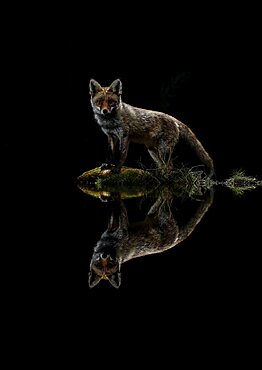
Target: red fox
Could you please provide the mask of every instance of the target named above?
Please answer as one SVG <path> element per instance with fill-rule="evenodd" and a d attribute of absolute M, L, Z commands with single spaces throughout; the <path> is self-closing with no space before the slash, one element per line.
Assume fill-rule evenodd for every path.
<path fill-rule="evenodd" d="M 91 103 L 95 118 L 102 130 L 108 136 L 109 156 L 109 163 L 101 166 L 104 168 L 111 168 L 112 171 L 119 172 L 126 159 L 130 142 L 138 143 L 146 145 L 149 153 L 159 169 L 163 171 L 169 172 L 173 169 L 172 156 L 173 150 L 180 137 L 186 140 L 196 152 L 199 158 L 207 167 L 209 176 L 212 176 L 214 172 L 213 161 L 193 132 L 183 123 L 171 116 L 161 112 L 153 111 L 134 107 L 121 101 L 122 89 L 122 82 L 118 78 L 108 87 L 102 87 L 96 80 L 90 79 L 89 90 L 91 97 Z M 117 147 L 119 151 L 118 159 L 116 151 Z"/>

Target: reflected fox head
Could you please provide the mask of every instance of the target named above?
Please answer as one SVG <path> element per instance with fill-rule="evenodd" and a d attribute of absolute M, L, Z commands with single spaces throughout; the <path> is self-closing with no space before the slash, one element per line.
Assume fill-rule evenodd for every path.
<path fill-rule="evenodd" d="M 90 266 L 89 279 L 89 287 L 92 288 L 98 284 L 102 279 L 108 280 L 114 288 L 119 288 L 121 281 L 120 265 L 116 258 L 109 254 L 104 252 L 102 253 L 95 253 L 92 258 Z"/>
<path fill-rule="evenodd" d="M 89 92 L 91 96 L 91 104 L 95 113 L 104 116 L 108 116 L 114 113 L 117 109 L 121 103 L 122 85 L 120 79 L 115 79 L 109 87 L 103 87 L 95 80 L 91 78 L 89 85 Z"/>

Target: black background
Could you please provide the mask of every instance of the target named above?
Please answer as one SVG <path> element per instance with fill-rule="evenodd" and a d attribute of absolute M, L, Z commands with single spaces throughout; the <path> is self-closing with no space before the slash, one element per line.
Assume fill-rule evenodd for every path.
<path fill-rule="evenodd" d="M 260 282 L 259 232 L 260 218 L 254 213 L 260 209 L 261 195 L 259 191 L 251 192 L 241 199 L 235 199 L 227 189 L 218 189 L 215 194 L 214 204 L 195 232 L 176 251 L 127 263 L 123 270 L 123 284 L 119 290 L 102 285 L 90 290 L 87 283 L 87 277 L 92 248 L 106 227 L 107 216 L 104 204 L 81 193 L 75 186 L 76 177 L 104 161 L 106 153 L 106 138 L 94 121 L 89 99 L 88 86 L 90 78 L 96 78 L 103 86 L 120 77 L 123 84 L 123 101 L 135 106 L 163 111 L 162 86 L 170 86 L 170 81 L 181 81 L 175 86 L 172 102 L 166 110 L 191 127 L 213 158 L 218 180 L 228 177 L 234 169 L 243 168 L 248 175 L 261 177 L 260 102 L 261 70 L 259 55 L 259 39 L 255 15 L 210 11 L 203 24 L 200 19 L 192 23 L 185 12 L 179 15 L 166 9 L 153 17 L 128 9 L 122 17 L 89 11 L 86 19 L 73 26 L 73 18 L 65 18 L 53 32 L 46 24 L 41 35 L 33 35 L 32 29 L 22 41 L 17 34 L 16 55 L 23 56 L 27 67 L 16 81 L 17 88 L 11 103 L 12 112 L 16 111 L 18 118 L 8 121 L 3 148 L 4 168 L 10 183 L 6 219 L 10 221 L 8 245 L 15 245 L 11 250 L 9 275 L 15 286 L 15 302 L 30 303 L 32 315 L 39 311 L 43 321 L 57 322 L 63 331 L 93 324 L 98 325 L 100 337 L 108 337 L 114 329 L 137 333 L 168 329 L 175 331 L 176 326 L 196 328 L 195 336 L 203 329 L 206 336 L 223 335 L 227 347 L 231 343 L 227 336 L 244 341 L 244 330 L 249 336 L 258 319 Z M 141 157 L 147 164 L 150 159 L 144 148 L 132 146 L 127 164 L 134 165 Z M 243 26 L 247 16 L 252 21 L 249 30 Z M 25 241 L 26 247 L 21 249 L 21 239 Z M 26 77 L 33 74 L 29 84 Z M 104 329 L 100 322 L 109 325 Z"/>
<path fill-rule="evenodd" d="M 90 37 L 90 32 L 84 30 L 69 33 L 65 50 L 68 66 L 64 74 L 67 87 L 65 123 L 59 122 L 64 128 L 61 132 L 65 157 L 61 157 L 61 166 L 72 183 L 79 174 L 100 164 L 105 159 L 107 143 L 106 137 L 93 119 L 88 88 L 90 78 L 96 78 L 104 87 L 119 77 L 123 84 L 123 100 L 135 106 L 163 111 L 163 98 L 161 94 L 162 88 L 171 84 L 172 98 L 167 111 L 189 125 L 201 140 L 214 160 L 218 180 L 229 177 L 233 170 L 243 168 L 248 175 L 260 176 L 260 139 L 256 132 L 259 126 L 259 107 L 256 86 L 261 77 L 257 59 L 257 48 L 240 34 L 236 37 L 231 35 L 203 39 L 201 35 L 196 37 L 192 34 L 188 37 L 165 38 L 152 34 L 139 38 L 126 35 L 121 42 L 116 35 L 112 36 L 115 43 L 106 32 L 98 39 Z M 235 199 L 229 191 L 220 189 L 216 192 L 214 205 L 196 233 L 177 250 L 173 260 L 169 255 L 152 257 L 146 262 L 136 260 L 134 269 L 131 262 L 123 267 L 123 281 L 120 291 L 115 292 L 103 283 L 91 291 L 87 289 L 87 273 L 91 250 L 97 239 L 89 234 L 89 230 L 99 229 L 98 238 L 106 226 L 107 208 L 96 200 L 88 200 L 81 194 L 66 193 L 66 201 L 75 213 L 66 229 L 72 239 L 75 261 L 74 271 L 66 270 L 64 278 L 74 292 L 74 300 L 98 306 L 106 299 L 121 302 L 137 302 L 171 300 L 171 291 L 177 296 L 177 300 L 193 306 L 195 302 L 223 305 L 227 302 L 234 307 L 239 305 L 244 295 L 248 301 L 257 272 L 253 252 L 245 254 L 248 247 L 255 250 L 256 239 L 255 232 L 259 222 L 254 213 L 255 207 L 259 201 L 259 192 L 249 193 L 245 199 Z M 127 164 L 134 165 L 140 159 L 149 165 L 150 159 L 144 148 L 135 145 L 130 148 Z M 71 263 L 71 246 L 66 246 L 66 261 Z M 182 261 L 176 262 L 176 253 L 183 255 Z M 245 281 L 248 275 L 248 288 Z"/>

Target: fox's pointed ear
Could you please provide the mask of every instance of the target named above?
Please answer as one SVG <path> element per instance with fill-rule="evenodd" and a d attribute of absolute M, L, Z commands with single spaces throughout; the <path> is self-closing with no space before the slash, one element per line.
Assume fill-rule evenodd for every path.
<path fill-rule="evenodd" d="M 98 284 L 100 282 L 101 278 L 101 277 L 96 274 L 92 271 L 90 271 L 89 274 L 89 280 L 88 278 L 89 287 L 92 288 Z"/>
<path fill-rule="evenodd" d="M 116 79 L 116 80 L 112 82 L 112 83 L 108 89 L 109 90 L 118 95 L 121 95 L 122 93 L 122 83 L 120 79 Z"/>
<path fill-rule="evenodd" d="M 109 281 L 113 287 L 118 288 L 120 287 L 121 283 L 121 272 L 117 272 L 115 273 L 109 277 L 108 276 Z"/>
<path fill-rule="evenodd" d="M 96 81 L 97 80 L 91 79 L 89 85 L 89 91 L 90 95 L 94 95 L 98 92 L 102 90 L 102 89 L 101 85 Z"/>

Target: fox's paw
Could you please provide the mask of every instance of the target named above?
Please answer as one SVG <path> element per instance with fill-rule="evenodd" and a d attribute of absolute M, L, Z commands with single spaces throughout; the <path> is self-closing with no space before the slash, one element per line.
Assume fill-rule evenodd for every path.
<path fill-rule="evenodd" d="M 99 197 L 99 199 L 103 202 L 109 203 L 113 203 L 118 204 L 118 203 L 121 199 L 121 194 L 119 193 L 112 193 L 105 195 L 101 194 Z"/>
<path fill-rule="evenodd" d="M 108 196 L 100 195 L 99 198 L 102 202 L 108 202 L 110 199 Z"/>
<path fill-rule="evenodd" d="M 112 169 L 112 166 L 114 165 L 107 163 L 103 163 L 102 165 L 101 163 L 100 169 L 103 170 L 108 170 Z"/>
<path fill-rule="evenodd" d="M 115 164 L 103 163 L 100 167 L 101 170 L 109 170 L 113 173 L 116 174 L 114 173 L 119 173 L 121 172 L 121 168 L 118 166 L 113 165 Z"/>

